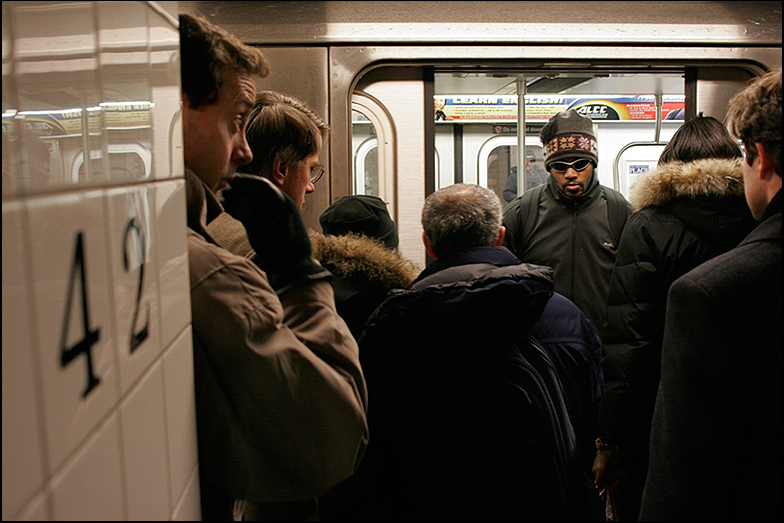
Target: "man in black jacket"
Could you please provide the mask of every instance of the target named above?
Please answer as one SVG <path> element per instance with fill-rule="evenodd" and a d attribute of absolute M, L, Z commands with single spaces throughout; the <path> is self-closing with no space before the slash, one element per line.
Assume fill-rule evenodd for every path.
<path fill-rule="evenodd" d="M 761 223 L 734 249 L 699 266 L 672 283 L 668 296 L 662 355 L 661 379 L 651 431 L 650 463 L 640 514 L 640 520 L 782 520 L 782 284 L 781 69 L 754 79 L 731 100 L 726 119 L 730 132 L 741 140 L 746 153 L 743 165 L 744 189 L 752 216 Z"/>

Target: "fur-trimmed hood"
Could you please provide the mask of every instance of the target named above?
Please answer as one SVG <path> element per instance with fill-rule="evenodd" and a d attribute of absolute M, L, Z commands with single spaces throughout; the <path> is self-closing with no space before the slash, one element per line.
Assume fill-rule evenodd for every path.
<path fill-rule="evenodd" d="M 647 207 L 663 205 L 676 198 L 683 197 L 713 196 L 717 197 L 740 196 L 744 194 L 741 158 L 733 160 L 713 158 L 697 160 L 690 162 L 669 162 L 641 175 L 631 190 L 630 199 L 635 212 Z"/>
<path fill-rule="evenodd" d="M 389 249 L 368 237 L 362 235 L 350 234 L 338 236 L 327 236 L 310 230 L 310 236 L 313 252 L 313 257 L 332 272 L 335 276 L 346 277 L 361 275 L 365 278 L 383 283 L 388 289 L 399 288 L 408 288 L 421 271 L 416 265 L 402 257 L 397 251 Z"/>

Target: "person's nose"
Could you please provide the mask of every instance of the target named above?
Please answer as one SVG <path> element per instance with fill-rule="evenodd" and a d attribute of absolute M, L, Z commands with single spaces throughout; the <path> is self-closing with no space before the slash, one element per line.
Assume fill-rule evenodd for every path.
<path fill-rule="evenodd" d="M 239 142 L 235 148 L 234 155 L 234 159 L 235 163 L 239 165 L 243 165 L 247 164 L 251 162 L 253 158 L 253 154 L 251 149 L 243 132 L 239 140 Z"/>

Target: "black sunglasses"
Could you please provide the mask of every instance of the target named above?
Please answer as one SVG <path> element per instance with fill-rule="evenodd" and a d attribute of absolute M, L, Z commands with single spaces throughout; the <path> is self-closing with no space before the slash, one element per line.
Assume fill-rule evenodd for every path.
<path fill-rule="evenodd" d="M 550 164 L 551 169 L 562 173 L 567 171 L 571 166 L 576 172 L 581 172 L 587 168 L 593 162 L 589 159 L 579 159 L 569 163 L 557 161 Z"/>

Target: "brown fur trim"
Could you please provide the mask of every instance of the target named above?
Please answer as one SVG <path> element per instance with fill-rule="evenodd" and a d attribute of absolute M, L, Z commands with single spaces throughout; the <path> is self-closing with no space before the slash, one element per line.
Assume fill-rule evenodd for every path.
<path fill-rule="evenodd" d="M 408 288 L 421 271 L 416 265 L 401 256 L 398 251 L 389 249 L 380 243 L 368 237 L 361 235 L 350 234 L 338 236 L 327 236 L 310 230 L 310 235 L 314 258 L 336 275 L 349 276 L 353 274 L 362 273 L 371 279 L 382 281 L 390 288 Z"/>
<path fill-rule="evenodd" d="M 641 175 L 631 190 L 630 199 L 635 212 L 647 207 L 661 205 L 679 197 L 716 196 L 744 195 L 743 178 L 741 163 L 742 159 L 731 160 L 714 158 L 697 160 L 690 162 L 669 162 Z"/>

